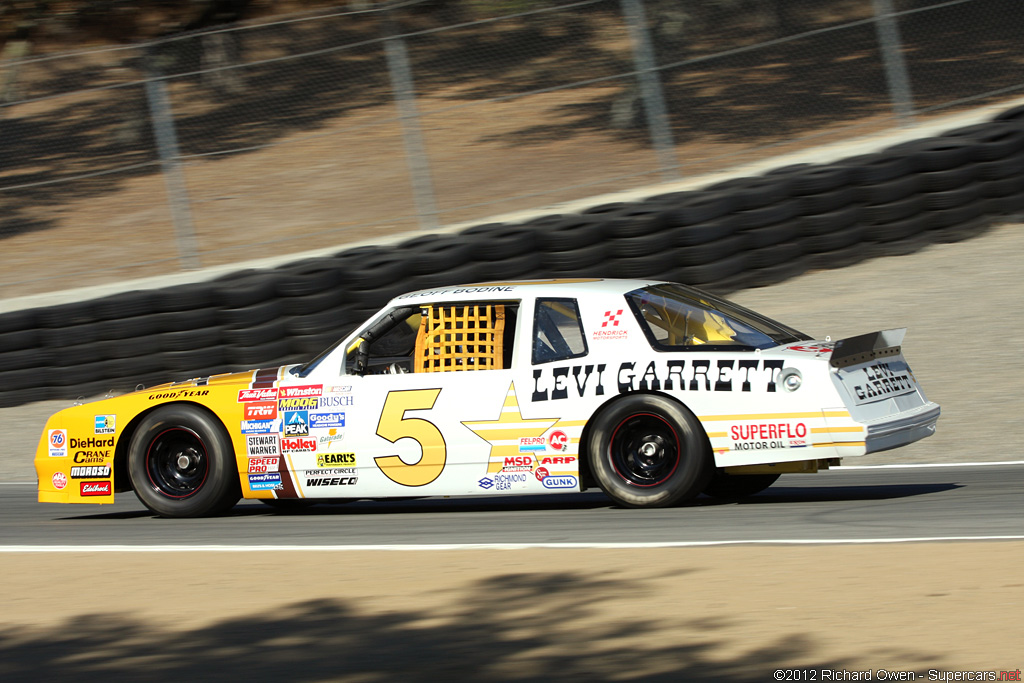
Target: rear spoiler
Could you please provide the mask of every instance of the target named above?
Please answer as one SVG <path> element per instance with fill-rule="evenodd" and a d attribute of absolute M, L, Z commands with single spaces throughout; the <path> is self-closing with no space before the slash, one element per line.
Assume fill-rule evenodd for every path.
<path fill-rule="evenodd" d="M 838 340 L 835 344 L 829 363 L 833 367 L 842 368 L 870 361 L 879 358 L 898 355 L 901 353 L 901 345 L 906 332 L 906 328 L 899 328 L 880 331 Z"/>

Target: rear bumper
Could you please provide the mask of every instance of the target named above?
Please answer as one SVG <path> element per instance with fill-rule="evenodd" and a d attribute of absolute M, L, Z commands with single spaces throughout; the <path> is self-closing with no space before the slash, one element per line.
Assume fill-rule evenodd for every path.
<path fill-rule="evenodd" d="M 940 415 L 940 405 L 928 402 L 918 408 L 902 413 L 898 419 L 884 418 L 864 424 L 866 431 L 865 441 L 866 453 L 880 452 L 909 444 L 934 434 L 937 421 Z"/>

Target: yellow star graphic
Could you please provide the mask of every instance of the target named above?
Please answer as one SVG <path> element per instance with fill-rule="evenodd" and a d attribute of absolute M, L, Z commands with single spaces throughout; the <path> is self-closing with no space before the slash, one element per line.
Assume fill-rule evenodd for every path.
<path fill-rule="evenodd" d="M 516 395 L 514 384 L 512 382 L 506 395 L 499 419 L 486 421 L 463 421 L 462 423 L 480 437 L 491 444 L 488 469 L 488 473 L 499 472 L 504 464 L 504 458 L 523 455 L 519 450 L 519 438 L 540 436 L 558 422 L 558 418 L 523 419 Z"/>

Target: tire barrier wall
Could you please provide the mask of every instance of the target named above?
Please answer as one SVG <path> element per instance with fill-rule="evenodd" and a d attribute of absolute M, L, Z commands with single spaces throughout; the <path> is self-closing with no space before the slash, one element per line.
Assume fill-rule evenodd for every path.
<path fill-rule="evenodd" d="M 456 234 L 426 234 L 392 246 L 361 247 L 268 270 L 242 270 L 216 280 L 161 289 L 133 291 L 84 302 L 0 314 L 0 407 L 51 399 L 71 399 L 222 372 L 298 362 L 311 358 L 402 292 L 461 283 L 543 277 L 608 277 L 665 279 L 695 285 L 719 293 L 777 283 L 810 270 L 845 267 L 875 256 L 910 254 L 931 243 L 957 241 L 976 235 L 1002 218 L 1024 211 L 1024 106 L 1003 112 L 994 120 L 825 165 L 804 164 L 779 168 L 757 177 L 734 178 L 699 190 L 656 195 L 639 202 L 603 204 L 572 215 L 548 215 L 520 224 L 491 223 L 475 226 Z"/>

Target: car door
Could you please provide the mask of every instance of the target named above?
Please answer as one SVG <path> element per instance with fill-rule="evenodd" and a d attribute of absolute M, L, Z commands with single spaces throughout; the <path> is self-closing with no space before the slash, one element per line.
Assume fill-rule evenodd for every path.
<path fill-rule="evenodd" d="M 283 429 L 282 450 L 303 473 L 297 478 L 303 497 L 364 497 L 454 495 L 486 492 L 492 488 L 479 482 L 486 477 L 493 443 L 508 426 L 501 420 L 512 383 L 519 301 L 430 301 L 408 306 L 395 306 L 358 331 L 345 349 L 340 349 L 334 363 L 320 368 L 312 390 L 320 395 L 282 408 Z M 305 415 L 292 416 L 286 407 L 307 410 Z"/>

